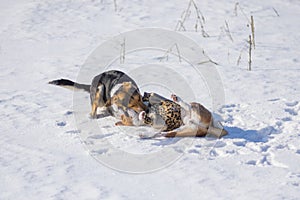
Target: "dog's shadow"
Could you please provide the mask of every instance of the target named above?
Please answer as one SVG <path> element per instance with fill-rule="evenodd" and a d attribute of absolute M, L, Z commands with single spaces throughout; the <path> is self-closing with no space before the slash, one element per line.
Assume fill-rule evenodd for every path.
<path fill-rule="evenodd" d="M 97 114 L 95 118 L 96 119 L 100 119 L 112 116 L 110 113 L 99 113 L 101 114 Z"/>
<path fill-rule="evenodd" d="M 245 130 L 238 127 L 223 127 L 228 131 L 228 135 L 224 136 L 224 139 L 243 139 L 248 142 L 253 142 L 257 143 L 259 142 L 266 143 L 270 139 L 272 134 L 275 134 L 279 132 L 280 131 L 276 130 L 273 126 L 268 126 L 259 130 Z"/>
<path fill-rule="evenodd" d="M 260 143 L 258 142 L 264 143 L 268 142 L 269 139 L 272 138 L 272 134 L 276 134 L 280 132 L 277 130 L 272 126 L 268 126 L 259 130 L 245 130 L 241 128 L 237 127 L 223 127 L 228 131 L 228 135 L 227 135 L 223 137 L 226 141 L 226 139 L 240 139 L 245 141 L 240 143 L 240 145 L 244 145 L 244 142 L 249 142 Z M 182 138 L 177 137 L 173 138 L 166 138 L 162 140 L 163 139 L 156 139 L 158 140 L 152 143 L 152 144 L 158 146 L 166 146 L 170 145 L 175 144 L 181 140 Z M 209 137 L 210 141 L 211 139 L 215 139 L 217 140 L 219 138 Z M 198 137 L 195 139 L 203 139 L 203 137 Z M 235 144 L 239 144 L 238 140 Z"/>

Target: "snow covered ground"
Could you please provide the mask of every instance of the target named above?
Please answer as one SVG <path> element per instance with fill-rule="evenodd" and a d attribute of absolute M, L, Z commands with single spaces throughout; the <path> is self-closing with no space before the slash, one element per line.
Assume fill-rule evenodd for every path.
<path fill-rule="evenodd" d="M 217 1 L 195 1 L 199 10 L 205 19 L 202 23 L 208 36 L 203 38 L 199 22 L 195 32 L 196 10 L 192 5 L 190 12 L 179 33 L 196 41 L 210 59 L 219 64 L 215 66 L 221 79 L 225 98 L 222 105 L 214 107 L 206 85 L 201 77 L 171 56 L 168 61 L 157 61 L 164 53 L 139 51 L 127 56 L 124 64 L 117 64 L 109 66 L 130 73 L 145 92 L 151 90 L 167 95 L 171 92 L 183 93 L 180 81 L 173 83 L 174 73 L 188 83 L 196 96 L 190 96 L 185 99 L 201 102 L 222 118 L 229 135 L 221 139 L 199 138 L 140 140 L 137 134 L 151 129 L 133 127 L 119 128 L 114 127 L 115 118 L 92 120 L 88 119 L 89 103 L 88 93 L 76 93 L 46 84 L 50 79 L 65 78 L 76 80 L 89 57 L 97 47 L 121 33 L 142 28 L 153 27 L 174 30 L 189 2 L 184 0 L 116 0 L 116 7 L 113 0 L 55 1 L 16 0 L 12 1 L 0 1 L 0 122 L 0 199 L 271 199 L 300 199 L 300 85 L 299 81 L 300 73 L 300 39 L 299 34 L 300 2 L 296 0 L 244 1 L 221 0 Z M 248 38 L 251 33 L 249 25 L 250 15 L 254 16 L 256 48 L 252 52 L 252 71 L 248 71 Z M 147 77 L 154 80 L 167 80 L 164 84 L 143 82 Z M 75 110 L 78 97 L 83 110 Z M 124 162 L 124 155 L 138 155 L 133 158 L 129 156 L 128 163 Z M 162 71 L 156 68 L 159 64 L 164 66 Z M 170 149 L 178 154 L 168 154 Z M 165 69 L 171 69 L 171 74 L 166 73 Z M 164 76 L 158 79 L 160 71 Z M 167 155 L 179 155 L 171 158 Z"/>

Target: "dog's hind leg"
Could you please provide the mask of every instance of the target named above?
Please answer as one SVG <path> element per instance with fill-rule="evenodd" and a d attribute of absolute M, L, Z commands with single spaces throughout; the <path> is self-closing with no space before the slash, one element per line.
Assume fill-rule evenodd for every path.
<path fill-rule="evenodd" d="M 224 128 L 220 122 L 217 122 L 216 126 L 213 122 L 211 126 L 209 126 L 208 130 L 208 134 L 212 135 L 218 138 L 220 138 L 228 134 L 228 133 Z"/>
<path fill-rule="evenodd" d="M 104 91 L 104 85 L 99 85 L 97 89 L 93 88 L 91 90 L 91 95 L 90 93 L 92 107 L 91 116 L 92 118 L 96 118 L 97 114 L 97 108 L 99 107 L 103 107 L 105 104 L 102 99 Z"/>
<path fill-rule="evenodd" d="M 91 116 L 92 118 L 96 118 L 97 111 L 98 105 L 99 96 L 99 92 L 97 91 L 94 98 L 93 99 L 91 103 L 92 103 L 92 107 Z"/>
<path fill-rule="evenodd" d="M 180 127 L 177 129 L 163 133 L 164 136 L 167 137 L 202 137 L 206 135 L 207 133 L 207 129 L 205 128 L 200 127 L 194 128 L 196 127 L 191 128 L 190 126 L 186 125 L 181 127 Z"/>

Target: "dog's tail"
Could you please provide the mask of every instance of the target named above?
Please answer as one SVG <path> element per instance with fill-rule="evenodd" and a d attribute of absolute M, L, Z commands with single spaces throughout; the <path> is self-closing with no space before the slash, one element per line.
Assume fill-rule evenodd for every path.
<path fill-rule="evenodd" d="M 90 93 L 90 85 L 82 84 L 77 83 L 70 80 L 64 79 L 60 79 L 58 80 L 54 80 L 49 82 L 49 84 L 60 86 L 68 89 L 74 90 L 78 90 L 85 91 Z"/>

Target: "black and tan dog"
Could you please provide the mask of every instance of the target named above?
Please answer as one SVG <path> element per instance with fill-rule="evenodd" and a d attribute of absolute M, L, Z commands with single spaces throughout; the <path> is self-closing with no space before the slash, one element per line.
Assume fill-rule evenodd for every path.
<path fill-rule="evenodd" d="M 143 102 L 139 89 L 137 85 L 133 79 L 123 72 L 114 70 L 104 72 L 93 78 L 91 85 L 81 84 L 65 79 L 54 80 L 48 83 L 51 84 L 75 90 L 82 90 L 90 93 L 91 107 L 91 117 L 96 119 L 97 115 L 97 109 L 102 108 L 106 109 L 112 116 L 115 116 L 121 112 L 122 123 L 120 122 L 116 125 L 134 125 L 130 123 L 127 124 L 122 122 L 127 120 L 122 120 L 129 116 L 128 109 L 137 113 L 139 113 L 147 109 Z"/>
<path fill-rule="evenodd" d="M 147 100 L 150 102 L 150 111 L 142 111 L 139 116 L 139 118 L 143 123 L 151 126 L 157 129 L 160 129 L 159 132 L 151 136 L 140 134 L 140 138 L 151 138 L 163 136 L 168 137 L 202 137 L 208 135 L 212 135 L 219 138 L 228 134 L 220 122 L 215 122 L 212 113 L 202 105 L 196 102 L 188 103 L 184 102 L 181 98 L 175 95 L 171 96 L 172 101 L 158 95 L 154 93 L 148 94 L 146 93 Z"/>

